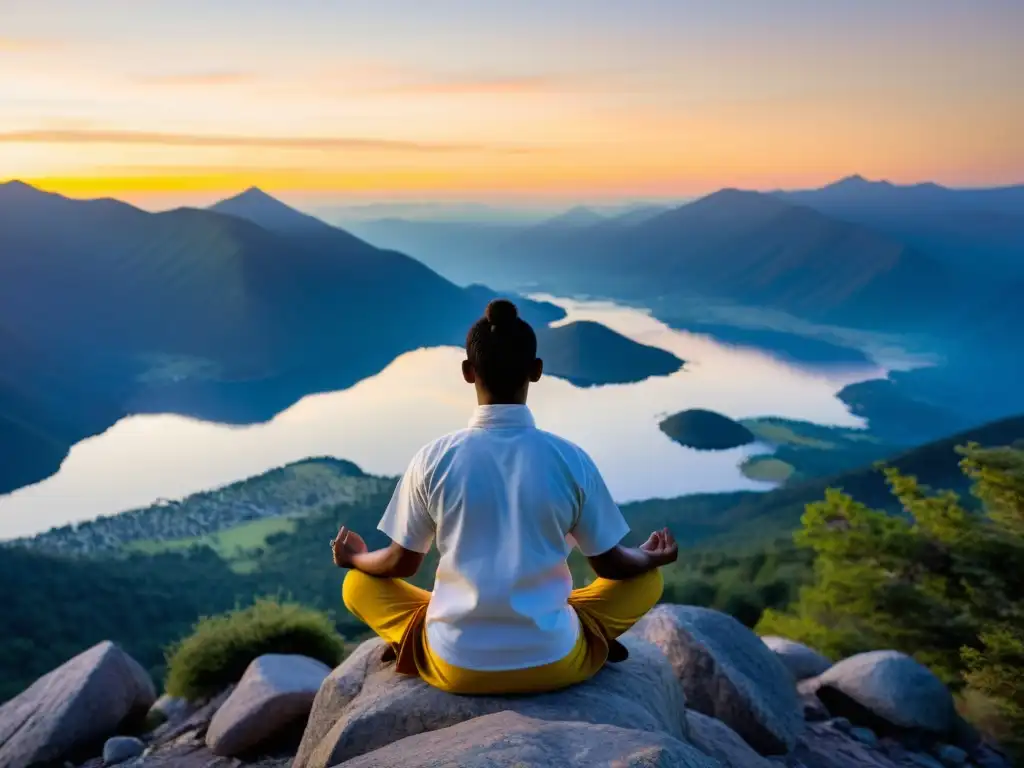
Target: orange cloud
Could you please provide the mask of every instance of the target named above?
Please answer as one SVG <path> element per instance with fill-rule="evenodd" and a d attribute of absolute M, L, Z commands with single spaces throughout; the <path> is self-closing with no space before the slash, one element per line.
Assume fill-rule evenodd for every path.
<path fill-rule="evenodd" d="M 145 85 L 172 86 L 211 86 L 236 85 L 251 82 L 257 79 L 254 73 L 239 71 L 208 71 L 200 72 L 155 75 L 145 75 L 134 78 L 137 83 Z"/>
<path fill-rule="evenodd" d="M 235 148 L 239 147 L 273 149 L 388 151 L 433 153 L 476 152 L 484 151 L 517 154 L 532 152 L 530 148 L 494 146 L 483 144 L 434 143 L 385 139 L 341 137 L 218 135 L 122 130 L 55 129 L 32 129 L 16 131 L 0 132 L 0 143 L 77 144 L 123 144 L 223 148 Z"/>

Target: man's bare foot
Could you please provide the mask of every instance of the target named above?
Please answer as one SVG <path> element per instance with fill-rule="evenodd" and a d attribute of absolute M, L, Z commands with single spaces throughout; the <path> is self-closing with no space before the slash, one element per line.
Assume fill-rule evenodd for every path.
<path fill-rule="evenodd" d="M 613 663 L 619 663 L 628 659 L 629 655 L 628 648 L 618 641 L 613 639 L 609 641 L 609 645 L 608 662 Z"/>

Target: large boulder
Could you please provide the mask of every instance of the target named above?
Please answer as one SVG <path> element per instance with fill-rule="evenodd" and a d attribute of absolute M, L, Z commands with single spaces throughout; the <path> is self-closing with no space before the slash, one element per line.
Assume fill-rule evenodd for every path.
<path fill-rule="evenodd" d="M 341 768 L 435 768 L 439 766 L 458 766 L 462 768 L 521 768 L 527 766 L 543 766 L 547 768 L 571 768 L 582 766 L 597 768 L 649 768 L 656 766 L 679 768 L 716 768 L 718 764 L 691 746 L 665 734 L 629 729 L 610 725 L 579 722 L 561 722 L 531 718 L 515 712 L 507 711 L 487 715 L 449 727 L 412 736 L 343 763 Z"/>
<path fill-rule="evenodd" d="M 872 727 L 883 732 L 894 729 L 921 731 L 939 737 L 953 732 L 956 726 L 956 714 L 953 698 L 946 686 L 929 670 L 905 654 L 894 651 L 875 651 L 856 655 L 837 663 L 816 679 L 807 682 L 803 689 L 813 688 L 818 697 L 833 715 L 845 716 L 854 722 Z"/>
<path fill-rule="evenodd" d="M 38 680 L 23 693 L 0 707 L 0 766 L 15 768 L 76 757 L 82 751 L 99 750 L 106 738 L 114 734 L 125 721 L 138 717 L 142 719 L 157 697 L 153 683 L 143 668 L 117 645 L 107 640 L 85 651 Z"/>
<path fill-rule="evenodd" d="M 762 641 L 771 651 L 775 653 L 797 681 L 819 676 L 832 666 L 832 662 L 823 655 L 803 644 L 780 637 L 774 636 L 763 636 Z"/>
<path fill-rule="evenodd" d="M 646 615 L 627 635 L 639 637 L 655 644 L 667 657 L 685 692 L 688 706 L 702 713 L 722 721 L 759 752 L 766 755 L 787 753 L 794 745 L 804 722 L 792 675 L 774 653 L 750 630 L 728 615 L 708 609 L 674 605 L 660 605 Z"/>
<path fill-rule="evenodd" d="M 249 665 L 237 686 L 212 718 L 206 734 L 206 744 L 214 754 L 222 756 L 236 756 L 249 752 L 261 744 L 271 741 L 307 717 L 320 686 L 331 671 L 330 667 L 317 660 L 299 655 L 266 654 L 257 658 Z"/>
<path fill-rule="evenodd" d="M 774 763 L 756 752 L 737 734 L 722 722 L 690 709 L 687 713 L 690 742 L 704 754 L 716 759 L 723 768 L 774 768 Z"/>
<path fill-rule="evenodd" d="M 315 700 L 293 768 L 326 768 L 379 749 L 401 739 L 454 726 L 462 722 L 505 711 L 548 722 L 573 721 L 662 734 L 680 741 L 686 740 L 685 697 L 665 657 L 651 645 L 633 638 L 624 641 L 630 652 L 629 660 L 603 668 L 592 680 L 561 691 L 530 696 L 504 697 L 451 695 L 430 687 L 418 678 L 399 675 L 379 659 L 385 645 L 377 640 L 367 641 L 325 680 Z"/>

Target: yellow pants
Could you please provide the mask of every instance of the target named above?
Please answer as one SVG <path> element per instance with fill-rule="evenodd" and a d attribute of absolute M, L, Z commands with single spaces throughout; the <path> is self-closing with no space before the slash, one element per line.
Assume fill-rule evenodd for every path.
<path fill-rule="evenodd" d="M 351 569 L 344 579 L 343 599 L 347 609 L 395 649 L 399 672 L 420 676 L 428 684 L 445 691 L 462 694 L 503 694 L 534 693 L 558 689 L 590 679 L 607 661 L 609 641 L 623 634 L 657 603 L 663 591 L 662 575 L 656 570 L 629 580 L 617 581 L 598 579 L 588 586 L 572 591 L 568 601 L 579 617 L 582 630 L 575 648 L 564 659 L 539 667 L 502 671 L 479 671 L 454 667 L 430 652 L 425 635 L 425 616 L 431 593 L 401 580 L 372 577 Z"/>

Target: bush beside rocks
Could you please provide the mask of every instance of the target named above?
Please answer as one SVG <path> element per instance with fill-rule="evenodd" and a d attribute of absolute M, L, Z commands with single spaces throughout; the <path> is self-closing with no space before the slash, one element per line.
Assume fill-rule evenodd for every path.
<path fill-rule="evenodd" d="M 344 651 L 344 643 L 327 614 L 296 604 L 263 599 L 248 607 L 200 620 L 191 634 L 177 645 L 169 657 L 166 687 L 169 694 L 189 700 L 198 700 L 216 695 L 226 687 L 238 682 L 254 659 L 267 654 L 298 654 L 318 660 L 332 667 L 341 661 Z"/>

